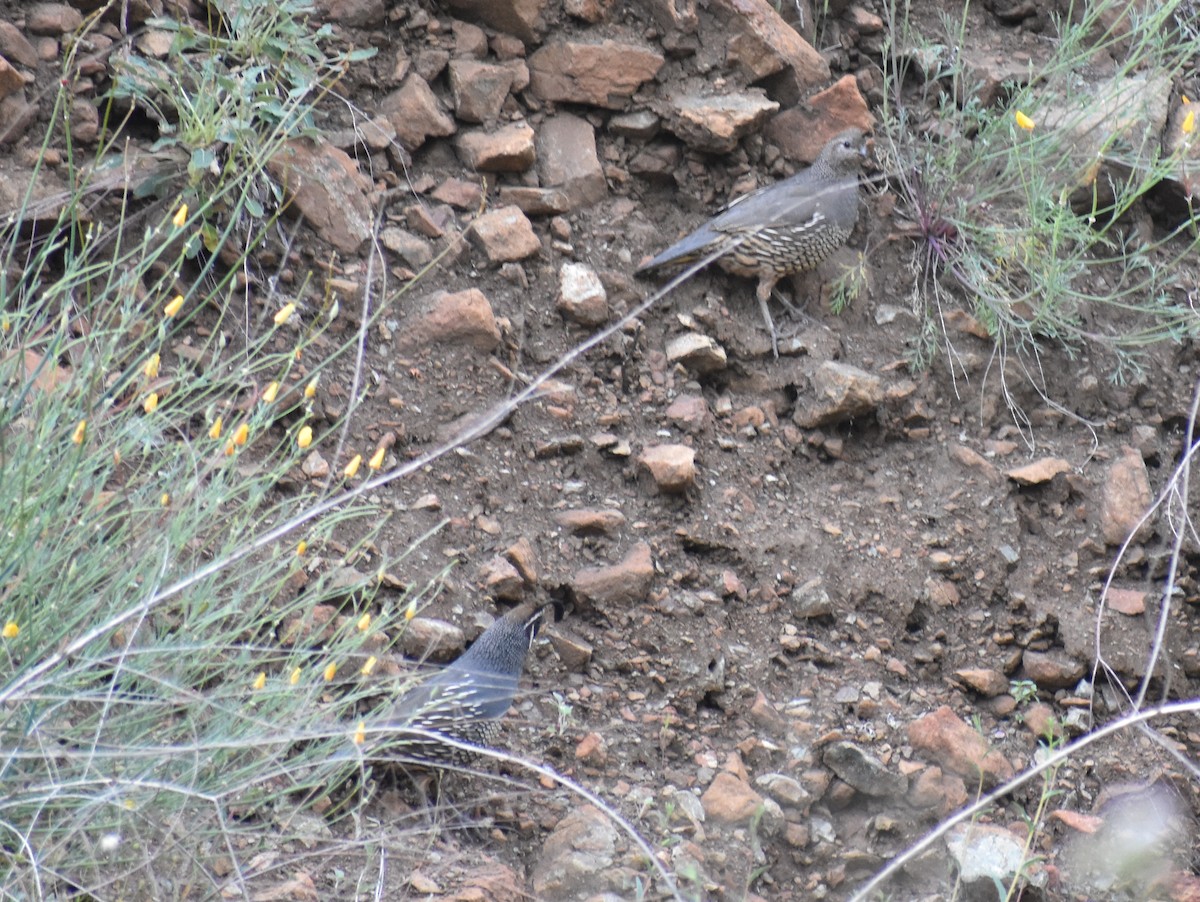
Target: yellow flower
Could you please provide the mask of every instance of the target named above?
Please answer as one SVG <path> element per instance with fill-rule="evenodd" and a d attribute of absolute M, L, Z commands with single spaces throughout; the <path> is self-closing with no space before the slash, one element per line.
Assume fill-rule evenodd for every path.
<path fill-rule="evenodd" d="M 233 436 L 233 442 L 239 446 L 244 446 L 248 439 L 249 428 L 247 423 L 243 423 L 239 425 Z"/>
<path fill-rule="evenodd" d="M 165 317 L 172 318 L 179 313 L 184 303 L 184 297 L 178 294 L 173 300 L 169 302 L 164 309 Z"/>
<path fill-rule="evenodd" d="M 8 621 L 3 628 L 2 632 L 0 632 L 4 639 L 11 639 L 17 637 L 20 631 L 20 629 L 16 622 L 12 621 Z"/>
<path fill-rule="evenodd" d="M 301 540 L 298 544 L 296 550 L 296 554 L 299 558 L 306 554 L 308 546 L 306 540 Z"/>
<path fill-rule="evenodd" d="M 86 436 L 87 424 L 87 420 L 80 420 L 73 432 L 72 437 L 72 442 L 77 445 L 82 444 Z"/>
<path fill-rule="evenodd" d="M 1017 126 L 1024 130 L 1028 131 L 1034 129 L 1035 125 L 1034 121 L 1021 111 L 1016 110 L 1014 116 Z"/>
<path fill-rule="evenodd" d="M 262 399 L 267 404 L 273 403 L 276 399 L 279 389 L 279 383 L 275 381 L 272 381 L 263 392 Z"/>
<path fill-rule="evenodd" d="M 287 322 L 295 311 L 296 307 L 295 303 L 289 302 L 274 315 L 274 323 L 277 325 L 282 325 Z"/>
<path fill-rule="evenodd" d="M 223 418 L 218 416 L 209 430 L 208 434 L 211 439 L 216 440 L 221 437 L 223 426 Z"/>
<path fill-rule="evenodd" d="M 149 358 L 144 367 L 143 371 L 146 377 L 151 379 L 156 378 L 159 374 L 160 363 L 161 361 L 160 354 L 156 352 Z"/>
<path fill-rule="evenodd" d="M 323 677 L 326 682 L 332 681 L 335 675 L 337 670 L 337 664 L 333 662 L 329 663 L 323 671 Z"/>
<path fill-rule="evenodd" d="M 304 395 L 306 399 L 312 399 L 316 394 L 319 377 L 315 377 L 305 386 Z"/>
<path fill-rule="evenodd" d="M 151 392 L 146 398 L 143 404 L 144 412 L 148 414 L 153 413 L 157 408 L 159 401 L 159 397 L 157 392 Z"/>
<path fill-rule="evenodd" d="M 1181 126 L 1184 134 L 1190 134 L 1194 131 L 1195 125 L 1195 113 L 1193 110 L 1189 110 L 1186 115 Z"/>
<path fill-rule="evenodd" d="M 289 677 L 289 684 L 294 686 L 299 682 L 302 671 L 301 667 L 296 666 Z"/>
<path fill-rule="evenodd" d="M 165 492 L 160 496 L 160 505 L 165 508 L 170 506 L 170 494 Z"/>
<path fill-rule="evenodd" d="M 356 627 L 360 632 L 364 632 L 369 628 L 371 621 L 371 614 L 368 612 L 362 615 L 357 622 Z"/>
<path fill-rule="evenodd" d="M 265 672 L 260 671 L 252 684 L 253 690 L 262 690 L 266 684 L 266 676 Z"/>
<path fill-rule="evenodd" d="M 188 214 L 188 206 L 186 203 L 181 205 L 175 214 L 172 220 L 173 224 L 176 228 L 180 228 L 184 226 L 187 220 Z"/>
<path fill-rule="evenodd" d="M 377 656 L 372 655 L 367 660 L 361 669 L 361 674 L 364 676 L 369 676 L 375 668 L 378 662 Z"/>
<path fill-rule="evenodd" d="M 345 478 L 350 479 L 355 476 L 362 462 L 362 458 L 361 454 L 356 454 L 344 469 L 343 474 Z"/>
<path fill-rule="evenodd" d="M 410 621 L 414 618 L 417 611 L 417 606 L 416 599 L 411 599 L 405 611 L 404 615 L 406 622 Z"/>
<path fill-rule="evenodd" d="M 372 456 L 368 463 L 369 468 L 374 471 L 379 470 L 382 466 L 386 452 L 385 447 L 380 446 Z"/>
<path fill-rule="evenodd" d="M 362 745 L 365 741 L 366 736 L 365 725 L 365 721 L 359 721 L 359 722 L 352 738 L 355 745 Z"/>
<path fill-rule="evenodd" d="M 297 443 L 300 449 L 304 449 L 310 446 L 312 442 L 313 436 L 311 427 L 306 425 L 300 429 L 297 438 Z"/>
<path fill-rule="evenodd" d="M 12 328 L 12 324 L 8 316 L 4 316 L 0 322 L 0 331 L 2 331 L 6 334 L 10 332 Z"/>
<path fill-rule="evenodd" d="M 233 441 L 231 440 L 226 443 L 224 450 L 224 456 L 228 457 L 232 457 L 236 451 L 236 447 Z"/>

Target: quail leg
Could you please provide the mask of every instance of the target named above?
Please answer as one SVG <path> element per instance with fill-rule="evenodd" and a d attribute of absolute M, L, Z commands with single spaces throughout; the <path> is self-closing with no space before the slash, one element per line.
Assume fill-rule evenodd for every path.
<path fill-rule="evenodd" d="M 778 359 L 778 334 L 769 310 L 769 301 L 779 277 L 772 276 L 768 277 L 760 277 L 757 287 L 756 294 L 763 319 L 771 338 L 773 356 Z"/>

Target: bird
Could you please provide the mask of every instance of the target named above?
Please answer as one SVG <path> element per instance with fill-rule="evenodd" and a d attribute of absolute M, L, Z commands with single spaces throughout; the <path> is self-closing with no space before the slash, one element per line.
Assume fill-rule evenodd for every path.
<path fill-rule="evenodd" d="M 858 218 L 858 172 L 868 152 L 864 132 L 853 127 L 839 133 L 828 142 L 810 167 L 778 183 L 757 189 L 734 200 L 721 213 L 635 270 L 640 275 L 668 267 L 685 265 L 717 253 L 721 267 L 737 275 L 758 278 L 756 294 L 764 321 L 771 335 L 773 356 L 778 357 L 778 337 L 767 303 L 781 277 L 815 268 L 848 240 Z"/>
<path fill-rule="evenodd" d="M 543 621 L 547 607 L 526 602 L 513 608 L 488 627 L 465 652 L 447 666 L 404 693 L 392 704 L 388 719 L 389 726 L 400 731 L 401 737 L 398 747 L 407 759 L 434 767 L 470 764 L 476 753 L 448 745 L 425 735 L 403 735 L 404 731 L 418 730 L 476 746 L 489 746 L 499 733 L 500 720 L 512 705 L 528 653 Z"/>

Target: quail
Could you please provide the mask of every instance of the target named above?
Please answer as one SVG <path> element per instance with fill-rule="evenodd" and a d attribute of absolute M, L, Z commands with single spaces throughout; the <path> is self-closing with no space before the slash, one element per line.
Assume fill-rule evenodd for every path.
<path fill-rule="evenodd" d="M 391 707 L 389 724 L 400 730 L 420 730 L 472 745 L 491 745 L 500 730 L 500 720 L 512 704 L 528 652 L 538 632 L 547 608 L 525 603 L 514 608 L 498 619 L 456 660 L 401 696 Z M 421 736 L 403 737 L 400 747 L 406 758 L 434 766 L 467 764 L 475 757 L 473 753 Z"/>
<path fill-rule="evenodd" d="M 783 181 L 754 191 L 735 199 L 720 214 L 643 265 L 636 272 L 640 274 L 672 266 L 685 265 L 717 252 L 719 265 L 735 275 L 758 278 L 756 294 L 766 327 L 771 335 L 773 353 L 778 358 L 778 337 L 767 303 L 781 277 L 815 268 L 849 238 L 858 217 L 858 171 L 868 152 L 863 132 L 857 129 L 847 129 L 826 143 L 812 166 Z"/>

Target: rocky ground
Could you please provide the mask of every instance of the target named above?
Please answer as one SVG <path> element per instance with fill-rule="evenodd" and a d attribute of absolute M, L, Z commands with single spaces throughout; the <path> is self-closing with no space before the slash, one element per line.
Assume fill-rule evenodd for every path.
<path fill-rule="evenodd" d="M 896 198 L 878 181 L 864 189 L 859 225 L 846 250 L 795 286 L 812 319 L 777 318 L 788 335 L 774 360 L 748 282 L 716 271 L 698 275 L 557 374 L 544 392 L 482 438 L 372 499 L 391 512 L 380 544 L 395 555 L 447 520 L 406 562 L 406 580 L 443 584 L 412 636 L 441 636 L 443 658 L 518 598 L 560 600 L 567 613 L 530 657 L 528 689 L 502 733 L 506 747 L 572 776 L 630 819 L 660 853 L 690 898 L 843 899 L 940 820 L 1034 761 L 1047 730 L 1074 737 L 1123 710 L 1118 689 L 1093 677 L 1098 622 L 1103 661 L 1128 685 L 1143 676 L 1171 534 L 1165 520 L 1145 525 L 1122 558 L 1103 614 L 1099 594 L 1120 545 L 1179 459 L 1197 361 L 1192 342 L 1153 348 L 1135 380 L 1113 386 L 1105 360 L 1047 348 L 1041 359 L 1049 400 L 1011 370 L 1003 388 L 991 342 L 965 312 L 946 322 L 957 360 L 913 370 L 913 248 L 892 215 Z M 303 219 L 290 269 L 326 273 L 342 299 L 343 329 L 354 330 L 372 252 L 387 272 L 367 350 L 368 389 L 351 422 L 353 451 L 388 445 L 391 466 L 446 440 L 654 288 L 631 277 L 638 263 L 711 215 L 727 198 L 795 171 L 844 126 L 875 127 L 882 94 L 883 9 L 872 3 L 774 7 L 762 0 L 617 4 L 609 0 L 453 0 L 444 4 L 325 0 L 322 13 L 344 45 L 379 50 L 350 72 L 321 112 L 321 139 L 298 142 L 284 159 Z M 1027 898 L 1189 898 L 1197 784 L 1161 746 L 1128 734 L 1102 743 L 986 814 L 976 835 L 1039 860 Z M 416 864 L 393 861 L 388 898 L 519 899 L 635 898 L 646 874 L 612 823 L 567 793 L 534 782 L 528 792 L 480 806 L 497 829 L 477 835 L 445 831 Z M 6 134 L 3 193 L 21 191 L 77 12 L 67 5 L 0 2 L 0 53 L 21 77 L 0 105 Z M 1165 663 L 1171 698 L 1193 697 L 1200 661 L 1193 543 L 1182 562 Z M 889 899 L 951 898 L 956 859 L 978 861 L 981 851 L 942 842 L 888 886 Z M 972 8 L 972 37 L 1003 78 L 998 46 L 1037 47 L 1039 20 Z M 1093 875 L 1091 864 L 1132 843 L 1127 824 L 1151 839 L 1152 874 L 1116 888 Z M 77 144 L 95 142 L 107 69 L 99 64 L 80 83 L 70 125 Z M 864 259 L 867 289 L 839 316 L 829 310 L 829 281 Z M 351 362 L 321 377 L 329 418 L 346 411 Z M 307 869 L 319 898 L 350 898 L 331 861 Z M 1172 750 L 1193 755 L 1200 731 L 1184 719 L 1159 723 Z M 1024 854 L 1025 822 L 1049 787 L 1055 793 L 1030 849 Z M 384 790 L 372 809 L 385 825 L 403 805 L 401 790 Z M 345 464 L 316 458 L 302 479 Z M 99 42 L 120 43 L 120 28 L 104 24 Z M 943 3 L 913 3 L 932 23 Z"/>

